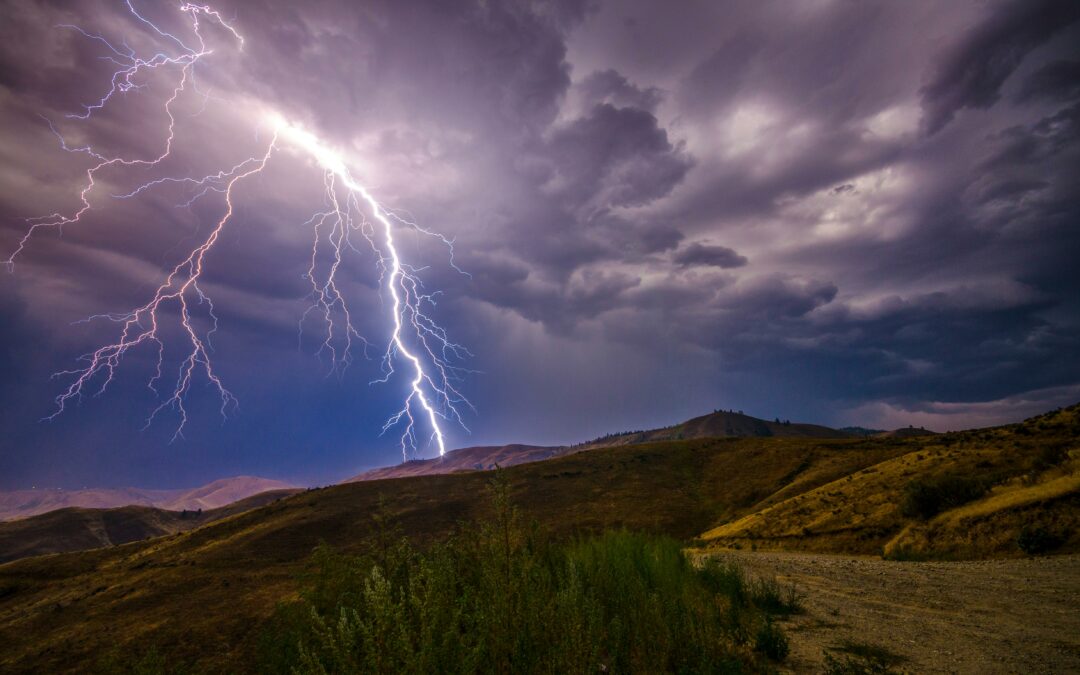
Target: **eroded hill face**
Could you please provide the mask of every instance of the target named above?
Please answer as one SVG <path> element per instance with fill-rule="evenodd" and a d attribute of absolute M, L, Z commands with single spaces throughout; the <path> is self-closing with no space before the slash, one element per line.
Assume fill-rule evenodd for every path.
<path fill-rule="evenodd" d="M 892 439 L 906 450 L 897 456 L 811 490 L 759 508 L 752 513 L 709 530 L 703 537 L 713 547 L 729 546 L 877 554 L 898 558 L 967 558 L 1017 556 L 1027 553 L 1080 550 L 1080 407 L 1074 406 L 1006 427 L 937 435 L 901 435 Z"/>

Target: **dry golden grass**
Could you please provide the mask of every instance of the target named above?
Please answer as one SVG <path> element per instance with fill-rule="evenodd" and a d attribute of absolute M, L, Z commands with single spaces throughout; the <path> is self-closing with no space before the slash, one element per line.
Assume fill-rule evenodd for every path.
<path fill-rule="evenodd" d="M 1033 522 L 1067 529 L 1076 513 L 1077 407 L 1016 426 L 940 436 L 852 440 L 761 438 L 672 441 L 592 450 L 506 469 L 513 500 L 526 516 L 559 537 L 619 527 L 666 534 L 688 541 L 703 532 L 706 546 L 780 547 L 850 553 L 878 553 L 900 535 L 906 552 L 930 555 L 1016 555 L 1016 531 Z M 0 672 L 86 672 L 112 648 L 133 653 L 153 646 L 173 662 L 192 664 L 198 672 L 249 672 L 260 627 L 278 602 L 295 595 L 312 549 L 322 540 L 345 551 L 364 550 L 373 534 L 371 517 L 382 498 L 401 530 L 421 545 L 444 538 L 462 520 L 486 516 L 486 473 L 473 472 L 346 484 L 308 492 L 187 532 L 112 548 L 31 558 L 0 566 Z M 955 472 L 994 479 L 997 486 L 981 500 L 922 523 L 900 513 L 906 484 L 914 479 Z M 1074 526 L 1062 550 L 1080 550 Z"/>
<path fill-rule="evenodd" d="M 927 558 L 968 558 L 1023 555 L 1016 542 L 1023 527 L 1041 527 L 1061 535 L 1061 551 L 1080 551 L 1080 474 L 1080 428 L 1076 406 L 1012 426 L 952 434 L 895 439 L 904 449 L 896 456 L 814 489 L 797 494 L 709 530 L 703 536 L 710 547 L 753 547 Z M 903 514 L 906 487 L 914 480 L 955 475 L 992 486 L 982 498 L 947 510 L 925 521 Z"/>

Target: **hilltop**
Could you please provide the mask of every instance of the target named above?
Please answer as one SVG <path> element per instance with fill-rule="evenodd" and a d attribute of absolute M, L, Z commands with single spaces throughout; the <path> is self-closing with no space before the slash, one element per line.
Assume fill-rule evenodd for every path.
<path fill-rule="evenodd" d="M 465 471 L 481 471 L 548 459 L 566 452 L 567 448 L 560 446 L 537 446 L 518 444 L 511 444 L 502 446 L 476 446 L 453 450 L 438 458 L 413 460 L 397 465 L 370 470 L 348 479 L 343 482 L 351 482 L 424 475 L 431 475 L 453 473 Z"/>
<path fill-rule="evenodd" d="M 683 440 L 703 438 L 851 438 L 854 434 L 820 425 L 782 421 L 778 417 L 773 421 L 753 417 L 742 412 L 717 410 L 712 413 L 696 417 L 676 425 L 657 429 L 610 434 L 573 447 L 577 450 L 669 440 Z"/>
<path fill-rule="evenodd" d="M 669 440 L 687 440 L 705 438 L 848 438 L 854 435 L 819 425 L 776 421 L 772 422 L 732 411 L 716 411 L 672 426 L 656 429 L 609 434 L 593 440 L 569 446 L 540 446 L 517 444 L 498 446 L 477 446 L 453 450 L 438 458 L 413 460 L 397 465 L 370 470 L 348 479 L 344 482 L 486 470 L 544 460 L 585 450 Z"/>

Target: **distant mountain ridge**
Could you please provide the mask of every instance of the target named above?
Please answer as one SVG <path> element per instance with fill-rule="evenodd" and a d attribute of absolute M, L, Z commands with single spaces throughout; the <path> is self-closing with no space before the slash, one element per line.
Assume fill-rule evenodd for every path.
<path fill-rule="evenodd" d="M 504 467 L 547 459 L 566 453 L 568 448 L 564 446 L 536 446 L 520 444 L 511 444 L 502 446 L 476 446 L 453 450 L 438 458 L 413 460 L 397 465 L 370 470 L 348 479 L 342 482 L 351 482 L 413 476 L 455 473 L 465 471 L 492 470 L 497 466 Z"/>
<path fill-rule="evenodd" d="M 341 482 L 351 482 L 488 470 L 544 460 L 593 449 L 670 440 L 687 440 L 713 437 L 838 439 L 873 435 L 885 437 L 902 437 L 935 433 L 924 429 L 909 428 L 886 432 L 852 427 L 840 430 L 820 425 L 778 420 L 770 421 L 733 411 L 716 410 L 675 425 L 656 429 L 616 433 L 571 446 L 542 446 L 523 444 L 466 447 L 450 451 L 440 458 L 411 460 L 397 465 L 371 469 Z M 0 521 L 29 517 L 63 508 L 112 509 L 124 506 L 141 506 L 174 511 L 215 509 L 263 492 L 296 487 L 286 482 L 250 476 L 237 476 L 218 480 L 194 489 L 156 490 L 136 488 L 65 490 L 51 489 L 0 492 Z"/>
<path fill-rule="evenodd" d="M 348 479 L 344 483 L 360 481 L 494 469 L 496 465 L 504 467 L 544 460 L 563 455 L 600 448 L 668 440 L 686 440 L 710 437 L 850 438 L 853 434 L 819 425 L 776 420 L 772 422 L 738 412 L 717 410 L 673 426 L 657 429 L 610 434 L 590 441 L 570 446 L 538 446 L 519 444 L 468 447 L 450 451 L 440 458 L 413 460 L 397 465 L 370 470 Z"/>
<path fill-rule="evenodd" d="M 795 437 L 810 438 L 851 438 L 849 433 L 820 425 L 777 420 L 769 421 L 738 412 L 717 410 L 712 413 L 696 417 L 671 427 L 612 435 L 575 447 L 582 449 L 668 440 L 685 440 L 709 437 L 774 437 L 791 438 Z"/>
<path fill-rule="evenodd" d="M 298 488 L 264 491 L 221 507 L 208 509 L 169 510 L 141 505 L 131 505 L 106 509 L 67 507 L 24 518 L 0 522 L 0 564 L 25 557 L 107 547 L 190 530 L 242 512 L 257 508 L 302 491 Z"/>
<path fill-rule="evenodd" d="M 145 506 L 174 511 L 206 509 L 215 509 L 262 492 L 293 488 L 297 486 L 282 481 L 251 476 L 236 476 L 217 480 L 193 489 L 160 490 L 133 488 L 105 488 L 68 491 L 56 489 L 41 489 L 0 492 L 0 521 L 29 517 L 67 507 L 106 509 L 128 506 Z"/>

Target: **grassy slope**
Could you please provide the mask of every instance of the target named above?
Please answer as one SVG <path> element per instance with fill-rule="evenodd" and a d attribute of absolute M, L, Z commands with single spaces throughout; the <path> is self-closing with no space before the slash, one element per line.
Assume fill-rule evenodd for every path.
<path fill-rule="evenodd" d="M 241 512 L 256 508 L 299 491 L 288 489 L 264 492 L 219 508 L 208 510 L 201 513 L 173 511 L 153 507 L 137 505 L 105 509 L 69 507 L 22 519 L 0 523 L 0 563 L 31 556 L 91 549 L 131 542 L 192 529 Z"/>
<path fill-rule="evenodd" d="M 1013 554 L 1017 527 L 1034 520 L 1074 533 L 1061 550 L 1079 551 L 1076 482 L 1080 408 L 1076 407 L 1010 427 L 936 436 L 875 439 L 806 439 L 756 438 L 673 441 L 599 449 L 506 469 L 514 501 L 529 518 L 560 535 L 623 526 L 688 538 L 705 531 L 708 545 L 744 544 L 874 554 L 885 548 L 931 546 L 935 555 Z M 487 473 L 466 473 L 346 484 L 309 492 L 184 533 L 102 550 L 33 558 L 0 567 L 0 672 L 56 672 L 80 670 L 110 646 L 155 645 L 172 658 L 196 662 L 201 671 L 234 672 L 248 664 L 261 619 L 269 615 L 276 602 L 293 594 L 312 548 L 322 539 L 349 552 L 363 549 L 372 535 L 371 516 L 382 496 L 403 531 L 422 544 L 443 537 L 459 520 L 485 515 Z M 924 522 L 900 515 L 904 487 L 910 480 L 944 473 L 983 476 L 997 484 L 985 497 Z"/>
<path fill-rule="evenodd" d="M 835 439 L 853 437 L 850 433 L 814 424 L 771 421 L 733 412 L 718 411 L 688 420 L 679 424 L 664 428 L 610 435 L 588 442 L 573 446 L 573 450 L 580 450 L 652 442 L 706 438 L 729 437 L 750 438 L 754 437 Z"/>
<path fill-rule="evenodd" d="M 224 673 L 244 664 L 257 634 L 259 620 L 269 614 L 277 601 L 295 592 L 296 579 L 313 547 L 322 539 L 346 550 L 359 550 L 371 535 L 371 516 L 382 495 L 404 532 L 421 542 L 443 537 L 459 520 L 484 513 L 488 474 L 469 473 L 346 484 L 309 492 L 181 534 L 101 550 L 25 559 L 0 568 L 0 672 L 53 672 L 79 669 L 113 645 L 155 644 L 166 654 L 199 662 L 199 667 Z M 741 515 L 760 502 L 813 487 L 892 456 L 897 448 L 882 442 L 777 439 L 730 439 L 659 443 L 586 452 L 506 469 L 515 501 L 527 516 L 559 534 L 623 526 L 689 538 L 720 520 Z"/>
<path fill-rule="evenodd" d="M 952 434 L 891 439 L 902 451 L 893 458 L 810 491 L 763 507 L 708 531 L 703 537 L 713 546 L 748 546 L 854 553 L 923 557 L 972 557 L 1022 555 L 1015 542 L 1022 526 L 1040 525 L 1067 536 L 1061 551 L 1080 551 L 1080 406 L 1075 406 L 1016 425 Z M 927 521 L 904 517 L 900 509 L 906 485 L 914 479 L 955 474 L 994 486 L 980 499 L 942 512 Z"/>
<path fill-rule="evenodd" d="M 536 446 L 517 444 L 500 446 L 476 446 L 452 450 L 439 458 L 412 460 L 397 465 L 368 470 L 345 481 L 375 480 L 423 475 L 454 473 L 462 471 L 491 470 L 497 466 L 506 467 L 549 459 L 557 455 L 566 454 L 567 448 L 559 446 Z"/>

